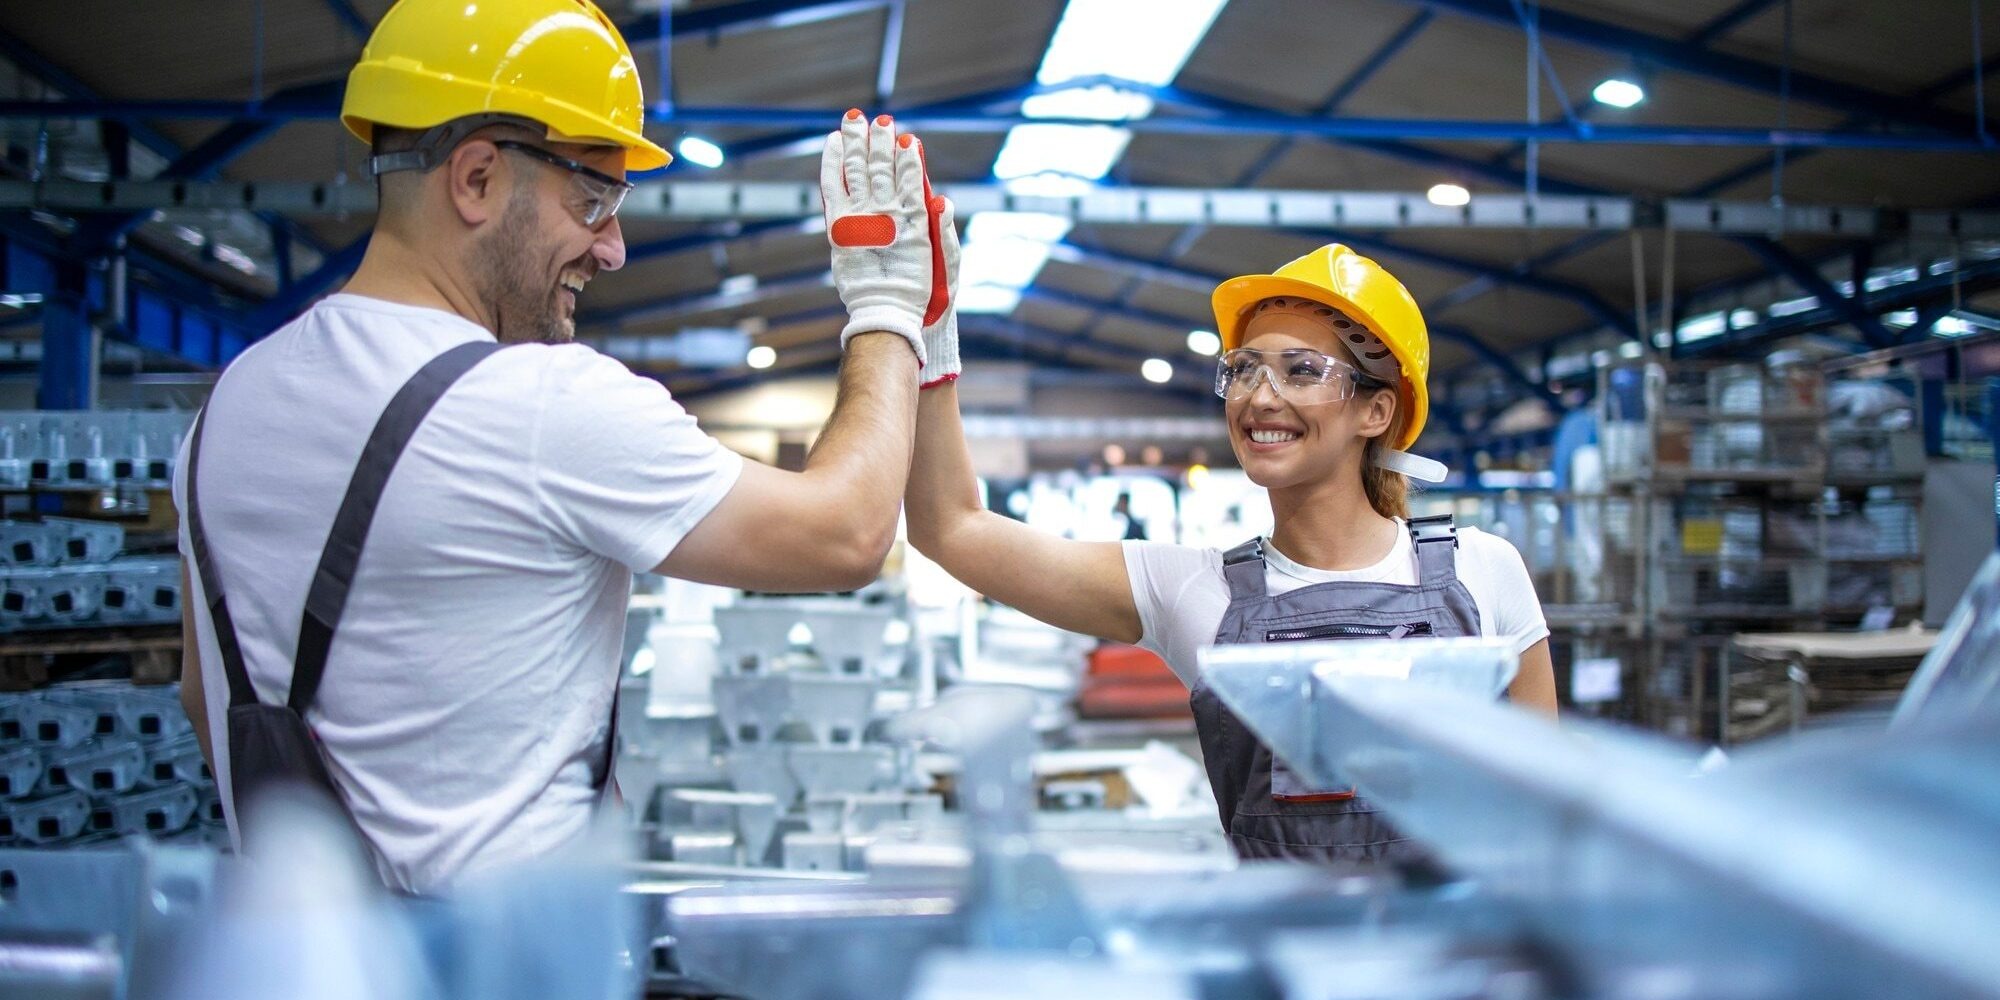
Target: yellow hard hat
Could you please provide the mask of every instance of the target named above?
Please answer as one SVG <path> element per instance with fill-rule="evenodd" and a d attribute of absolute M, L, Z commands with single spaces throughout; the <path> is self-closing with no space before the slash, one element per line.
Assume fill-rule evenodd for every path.
<path fill-rule="evenodd" d="M 638 70 L 630 50 L 614 23 L 589 0 L 398 0 L 376 27 L 349 77 L 340 117 L 350 132 L 369 143 L 376 125 L 423 130 L 473 115 L 517 116 L 542 124 L 553 141 L 620 146 L 627 150 L 626 169 L 639 172 L 667 165 L 672 156 L 642 135 L 645 105 Z"/>
<path fill-rule="evenodd" d="M 1397 361 L 1401 375 L 1397 387 L 1400 408 L 1408 416 L 1399 439 L 1385 444 L 1398 451 L 1407 449 L 1420 435 L 1427 421 L 1430 350 L 1427 328 L 1418 305 L 1403 284 L 1374 261 L 1337 242 L 1320 248 L 1279 267 L 1274 273 L 1239 276 L 1221 283 L 1212 294 L 1212 306 L 1224 351 L 1241 347 L 1248 312 L 1259 302 L 1272 297 L 1300 297 L 1336 308 L 1374 333 Z"/>

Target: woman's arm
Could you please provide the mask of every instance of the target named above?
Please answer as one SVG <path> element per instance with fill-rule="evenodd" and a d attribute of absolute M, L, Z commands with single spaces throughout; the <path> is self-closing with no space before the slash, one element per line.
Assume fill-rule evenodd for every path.
<path fill-rule="evenodd" d="M 1521 654 L 1518 673 L 1508 687 L 1508 698 L 1511 703 L 1554 717 L 1558 715 L 1558 701 L 1548 640 L 1543 638 Z"/>
<path fill-rule="evenodd" d="M 955 384 L 949 383 L 923 391 L 919 397 L 915 454 L 905 498 L 910 543 L 970 588 L 1052 626 L 1113 641 L 1135 643 L 1142 637 L 1142 622 L 1131 593 L 1121 542 L 1079 542 L 1057 537 L 982 508 L 960 417 Z"/>

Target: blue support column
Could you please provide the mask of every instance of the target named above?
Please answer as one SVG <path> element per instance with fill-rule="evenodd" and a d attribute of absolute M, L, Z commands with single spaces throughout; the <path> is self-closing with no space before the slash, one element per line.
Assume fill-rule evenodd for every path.
<path fill-rule="evenodd" d="M 1922 419 L 1922 430 L 1925 452 L 1928 457 L 1940 457 L 1944 454 L 1943 445 L 1943 429 L 1946 410 L 1945 383 L 1942 379 L 1926 378 L 1920 382 L 1920 404 L 1919 409 Z"/>
<path fill-rule="evenodd" d="M 44 301 L 42 313 L 42 357 L 39 370 L 37 404 L 39 408 L 51 410 L 76 410 L 93 408 L 95 402 L 97 375 L 97 352 L 96 333 L 90 321 L 87 304 L 81 296 L 58 294 Z"/>
<path fill-rule="evenodd" d="M 2000 379 L 1988 378 L 1986 386 L 1987 430 L 1994 447 L 1994 454 L 2000 457 Z M 1994 491 L 1994 498 L 1996 521 L 1996 545 L 2000 545 L 2000 475 L 1996 475 Z"/>

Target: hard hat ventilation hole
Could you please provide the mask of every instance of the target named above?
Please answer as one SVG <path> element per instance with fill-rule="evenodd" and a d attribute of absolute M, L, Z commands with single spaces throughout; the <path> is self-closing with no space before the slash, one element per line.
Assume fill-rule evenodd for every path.
<path fill-rule="evenodd" d="M 1366 343 L 1368 338 L 1365 334 L 1357 332 L 1349 334 L 1349 338 L 1352 343 L 1358 344 L 1362 344 Z M 1343 327 L 1348 324 L 1342 324 Z"/>
<path fill-rule="evenodd" d="M 1315 309 L 1315 314 L 1319 316 L 1330 317 L 1335 315 L 1335 311 L 1331 308 L 1322 306 Z"/>

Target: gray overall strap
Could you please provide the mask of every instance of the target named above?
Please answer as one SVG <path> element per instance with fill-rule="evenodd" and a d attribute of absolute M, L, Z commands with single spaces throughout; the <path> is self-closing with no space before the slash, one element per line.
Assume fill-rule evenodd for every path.
<path fill-rule="evenodd" d="M 208 546 L 198 498 L 199 463 L 206 407 L 197 414 L 190 436 L 189 464 L 186 473 L 186 494 L 192 559 L 202 584 L 230 694 L 229 704 L 233 706 L 253 704 L 258 700 L 247 674 L 233 621 L 227 606 L 218 572 Z"/>
<path fill-rule="evenodd" d="M 1447 585 L 1456 578 L 1456 549 L 1458 545 L 1453 517 L 1449 513 L 1420 518 L 1412 518 L 1406 522 L 1417 554 L 1419 585 L 1427 587 Z"/>
<path fill-rule="evenodd" d="M 401 455 L 432 407 L 464 373 L 503 346 L 493 341 L 475 341 L 454 347 L 428 362 L 399 389 L 376 424 L 364 448 L 330 530 L 308 594 L 299 637 L 288 705 L 302 717 L 314 701 L 373 519 L 390 476 Z"/>
<path fill-rule="evenodd" d="M 1223 556 L 1223 573 L 1229 588 L 1232 602 L 1260 598 L 1266 595 L 1266 568 L 1261 539 L 1253 538 L 1226 552 Z"/>

